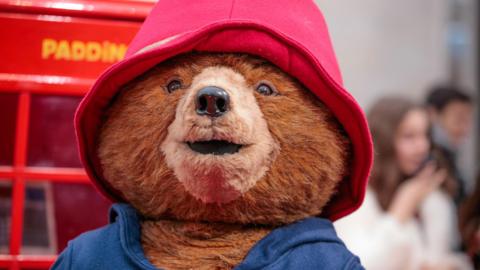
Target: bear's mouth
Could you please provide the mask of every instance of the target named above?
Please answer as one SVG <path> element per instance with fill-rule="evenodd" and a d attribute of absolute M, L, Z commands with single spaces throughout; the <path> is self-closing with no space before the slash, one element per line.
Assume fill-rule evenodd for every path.
<path fill-rule="evenodd" d="M 244 145 L 237 144 L 222 140 L 211 140 L 209 141 L 186 142 L 189 148 L 195 152 L 202 154 L 209 154 L 218 155 L 233 154 L 237 153 L 242 147 Z"/>

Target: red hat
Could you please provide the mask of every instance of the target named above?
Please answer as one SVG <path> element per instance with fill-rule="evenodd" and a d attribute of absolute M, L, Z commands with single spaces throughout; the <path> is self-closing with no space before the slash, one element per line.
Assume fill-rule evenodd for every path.
<path fill-rule="evenodd" d="M 350 176 L 341 182 L 337 192 L 324 209 L 322 216 L 334 220 L 349 214 L 358 208 L 362 203 L 372 162 L 372 142 L 367 123 L 363 112 L 352 96 L 343 87 L 342 79 L 323 16 L 313 1 L 269 0 L 178 0 L 174 1 L 158 1 L 129 47 L 125 59 L 112 66 L 102 74 L 82 101 L 77 110 L 75 118 L 75 127 L 81 159 L 90 178 L 100 191 L 113 201 L 123 201 L 122 197 L 105 181 L 97 153 L 96 142 L 102 115 L 121 86 L 160 62 L 179 54 L 190 51 L 246 53 L 259 56 L 268 60 L 290 75 L 296 78 L 319 98 L 333 113 L 343 126 L 352 142 L 353 148 Z"/>

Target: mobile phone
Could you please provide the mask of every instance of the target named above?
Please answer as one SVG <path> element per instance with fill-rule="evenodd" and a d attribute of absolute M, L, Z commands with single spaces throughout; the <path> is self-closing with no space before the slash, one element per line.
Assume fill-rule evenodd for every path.
<path fill-rule="evenodd" d="M 416 175 L 425 168 L 428 163 L 435 160 L 434 155 L 430 152 L 428 155 L 416 170 L 412 174 L 412 176 L 414 176 Z"/>

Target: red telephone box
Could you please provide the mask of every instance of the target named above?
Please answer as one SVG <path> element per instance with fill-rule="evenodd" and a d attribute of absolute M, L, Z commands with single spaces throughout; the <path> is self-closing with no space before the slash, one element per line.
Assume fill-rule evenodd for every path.
<path fill-rule="evenodd" d="M 96 192 L 89 182 L 82 168 L 77 154 L 73 126 L 73 116 L 80 99 L 88 90 L 98 75 L 108 66 L 122 58 L 130 41 L 153 5 L 153 1 L 101 0 L 80 1 L 24 0 L 0 0 L 0 203 L 0 269 L 48 269 L 70 239 L 83 232 L 106 224 L 109 203 Z"/>

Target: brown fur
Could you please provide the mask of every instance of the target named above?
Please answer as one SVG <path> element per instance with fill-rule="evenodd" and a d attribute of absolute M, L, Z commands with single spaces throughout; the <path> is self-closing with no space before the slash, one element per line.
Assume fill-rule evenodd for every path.
<path fill-rule="evenodd" d="M 235 200 L 255 185 L 266 173 L 279 152 L 279 146 L 272 136 L 251 87 L 246 81 L 243 75 L 229 67 L 217 66 L 203 69 L 195 78 L 178 104 L 175 119 L 168 128 L 168 136 L 162 144 L 161 149 L 166 159 L 166 163 L 174 172 L 176 177 L 190 194 L 205 203 L 227 203 Z M 229 96 L 229 111 L 221 117 L 215 118 L 198 115 L 196 111 L 196 97 L 201 89 L 212 84 L 225 90 Z M 185 142 L 208 141 L 211 140 L 223 140 L 243 145 L 237 153 L 224 155 L 201 155 L 191 150 Z"/>
<path fill-rule="evenodd" d="M 219 224 L 215 223 L 211 224 L 204 224 L 187 222 L 171 221 L 147 221 L 142 223 L 142 244 L 147 257 L 153 264 L 166 269 L 231 269 L 242 261 L 247 253 L 253 245 L 266 235 L 272 229 L 259 227 L 247 227 L 239 225 Z"/>
<path fill-rule="evenodd" d="M 160 258 L 169 258 L 171 269 L 198 268 L 199 261 L 209 269 L 220 267 L 229 268 L 243 258 L 250 247 L 266 233 L 265 229 L 236 229 L 225 234 L 219 241 L 221 248 L 216 248 L 217 241 L 215 237 L 200 240 L 182 235 L 181 224 L 161 222 L 161 218 L 187 222 L 217 222 L 235 224 L 259 224 L 276 226 L 319 214 L 334 192 L 337 184 L 347 173 L 350 144 L 339 125 L 328 109 L 296 81 L 266 61 L 246 55 L 224 54 L 188 54 L 165 62 L 125 86 L 105 116 L 105 123 L 99 138 L 99 156 L 102 163 L 105 177 L 115 189 L 145 217 L 158 220 L 142 224 L 142 240 L 147 257 L 158 266 L 164 266 Z M 268 171 L 255 185 L 235 200 L 225 204 L 204 203 L 187 192 L 166 163 L 160 147 L 167 135 L 167 128 L 175 118 L 176 106 L 184 94 L 185 88 L 168 94 L 164 87 L 172 76 L 181 79 L 187 89 L 193 77 L 206 67 L 219 65 L 229 67 L 243 75 L 253 92 L 259 81 L 269 81 L 280 93 L 275 96 L 263 96 L 255 92 L 255 96 L 273 138 L 280 148 L 278 156 L 273 160 Z M 177 263 L 183 254 L 191 254 L 208 245 L 199 255 Z M 197 231 L 203 232 L 212 228 L 199 225 Z M 237 245 L 241 248 L 236 252 Z"/>

